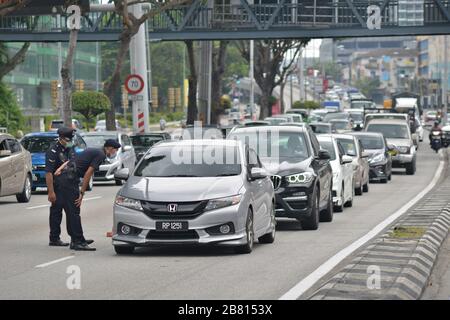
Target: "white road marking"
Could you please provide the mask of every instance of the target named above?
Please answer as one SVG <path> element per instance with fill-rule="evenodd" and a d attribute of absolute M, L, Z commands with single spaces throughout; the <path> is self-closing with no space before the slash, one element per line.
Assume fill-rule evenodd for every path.
<path fill-rule="evenodd" d="M 297 299 L 308 290 L 318 281 L 336 267 L 341 262 L 350 255 L 377 235 L 402 215 L 426 195 L 437 183 L 442 173 L 445 162 L 441 161 L 433 179 L 428 186 L 407 203 L 398 210 L 375 227 L 365 235 L 337 253 L 305 278 L 303 279 L 280 298 L 278 300 L 295 300 Z"/>
<path fill-rule="evenodd" d="M 31 210 L 41 208 L 50 207 L 50 204 L 45 204 L 47 205 L 41 205 L 29 207 L 25 208 L 28 210 Z M 102 198 L 102 196 L 93 196 L 95 197 L 91 197 L 83 199 L 83 201 L 97 200 L 98 199 Z"/>
<path fill-rule="evenodd" d="M 52 261 L 42 264 L 35 266 L 35 268 L 44 268 L 57 263 L 71 259 L 75 257 L 76 256 L 68 256 L 66 257 Z"/>

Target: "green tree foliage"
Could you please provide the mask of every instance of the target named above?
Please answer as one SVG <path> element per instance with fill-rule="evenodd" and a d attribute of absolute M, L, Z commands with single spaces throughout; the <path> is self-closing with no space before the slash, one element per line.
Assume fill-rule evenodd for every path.
<path fill-rule="evenodd" d="M 342 69 L 341 65 L 337 64 L 334 62 L 328 62 L 323 65 L 319 63 L 314 64 L 314 69 L 316 69 L 322 72 L 324 71 L 326 76 L 336 81 L 340 81 L 342 77 Z"/>
<path fill-rule="evenodd" d="M 295 101 L 293 104 L 292 108 L 297 109 L 317 109 L 321 107 L 320 103 L 319 103 L 315 101 Z"/>
<path fill-rule="evenodd" d="M 377 78 L 363 78 L 356 81 L 355 86 L 357 88 L 367 97 L 371 97 L 374 91 L 378 89 L 379 88 L 381 84 L 379 79 Z"/>
<path fill-rule="evenodd" d="M 10 88 L 4 83 L 0 82 L 0 127 L 6 127 L 11 134 L 16 134 L 17 130 L 22 130 L 24 125 L 24 119 L 18 104 L 15 96 Z"/>
<path fill-rule="evenodd" d="M 243 58 L 238 48 L 234 44 L 227 47 L 226 63 L 224 64 L 227 66 L 225 71 L 224 78 L 232 77 L 236 75 L 241 78 L 242 77 L 248 77 L 249 73 L 249 65 L 247 61 Z"/>
<path fill-rule="evenodd" d="M 89 91 L 81 91 L 72 93 L 72 100 L 73 110 L 81 114 L 86 120 L 86 126 L 88 130 L 89 124 L 91 120 L 98 115 L 105 112 L 109 110 L 111 104 L 107 96 L 101 92 Z"/>

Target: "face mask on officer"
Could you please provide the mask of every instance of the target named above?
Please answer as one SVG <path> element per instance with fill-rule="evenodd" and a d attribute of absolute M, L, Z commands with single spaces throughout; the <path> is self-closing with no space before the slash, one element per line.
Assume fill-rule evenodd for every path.
<path fill-rule="evenodd" d="M 110 147 L 106 147 L 105 149 L 106 157 L 109 159 L 114 159 L 117 155 L 117 149 Z"/>
<path fill-rule="evenodd" d="M 63 141 L 64 141 L 63 145 L 67 148 L 72 148 L 74 145 L 73 140 L 69 138 L 64 138 Z"/>

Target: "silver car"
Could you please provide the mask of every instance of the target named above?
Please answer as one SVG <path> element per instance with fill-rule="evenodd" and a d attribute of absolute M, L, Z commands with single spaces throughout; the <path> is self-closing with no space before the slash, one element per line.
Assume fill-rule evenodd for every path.
<path fill-rule="evenodd" d="M 273 243 L 275 236 L 274 190 L 272 183 L 255 152 L 240 142 L 224 140 L 184 140 L 171 142 L 161 142 L 148 151 L 132 174 L 126 169 L 116 172 L 116 179 L 128 180 L 117 194 L 114 206 L 113 236 L 112 240 L 117 254 L 130 254 L 137 247 L 159 244 L 217 244 L 234 247 L 236 253 L 251 253 L 255 238 L 261 243 Z"/>
<path fill-rule="evenodd" d="M 94 174 L 94 181 L 115 181 L 116 185 L 122 185 L 124 181 L 113 178 L 115 173 L 118 169 L 126 168 L 131 171 L 134 169 L 136 161 L 136 155 L 130 137 L 124 133 L 113 131 L 104 131 L 100 132 L 88 132 L 80 133 L 89 148 L 103 148 L 104 142 L 109 139 L 117 140 L 122 146 L 118 151 L 116 157 L 113 159 L 107 159 L 100 165 L 98 170 Z"/>

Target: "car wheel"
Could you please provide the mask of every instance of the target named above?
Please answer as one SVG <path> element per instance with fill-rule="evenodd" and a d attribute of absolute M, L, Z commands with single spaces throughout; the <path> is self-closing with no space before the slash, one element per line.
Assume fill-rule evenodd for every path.
<path fill-rule="evenodd" d="M 16 198 L 18 202 L 22 203 L 26 203 L 30 201 L 31 195 L 31 179 L 29 175 L 27 175 L 22 192 L 21 193 L 16 195 Z"/>
<path fill-rule="evenodd" d="M 271 226 L 272 230 L 268 233 L 258 238 L 259 243 L 269 244 L 274 242 L 275 241 L 276 227 L 275 208 L 274 204 L 272 204 L 271 217 Z"/>
<path fill-rule="evenodd" d="M 359 188 L 355 188 L 355 189 L 354 193 L 359 196 L 361 196 L 363 193 L 363 178 L 361 178 L 361 182 Z"/>
<path fill-rule="evenodd" d="M 416 165 L 414 160 L 413 162 L 407 165 L 406 168 L 406 174 L 409 175 L 414 175 L 416 170 Z"/>
<path fill-rule="evenodd" d="M 315 193 L 314 191 L 313 205 L 311 209 L 311 216 L 307 219 L 302 221 L 301 224 L 303 229 L 306 230 L 317 230 L 319 226 L 319 196 L 316 191 Z"/>
<path fill-rule="evenodd" d="M 344 190 L 342 187 L 341 192 L 340 198 L 342 199 L 341 204 L 342 205 L 335 205 L 334 207 L 334 211 L 337 212 L 343 212 L 344 202 Z"/>
<path fill-rule="evenodd" d="M 363 185 L 363 192 L 367 193 L 368 191 L 369 193 L 369 182 L 367 182 L 367 183 Z"/>
<path fill-rule="evenodd" d="M 346 207 L 352 207 L 353 205 L 353 201 L 355 193 L 354 190 L 355 190 L 353 187 L 352 191 L 352 195 L 351 199 L 347 201 L 344 205 Z"/>
<path fill-rule="evenodd" d="M 246 237 L 247 243 L 244 245 L 238 246 L 235 248 L 235 252 L 241 254 L 248 254 L 252 252 L 254 240 L 253 218 L 253 214 L 251 209 L 249 207 L 247 215 L 246 228 Z"/>
<path fill-rule="evenodd" d="M 327 206 L 327 208 L 320 213 L 320 222 L 331 222 L 333 219 L 333 211 L 332 194 L 332 190 L 330 189 L 328 201 Z"/>
<path fill-rule="evenodd" d="M 115 252 L 120 255 L 123 254 L 133 254 L 135 249 L 135 247 L 131 246 L 114 246 Z"/>

